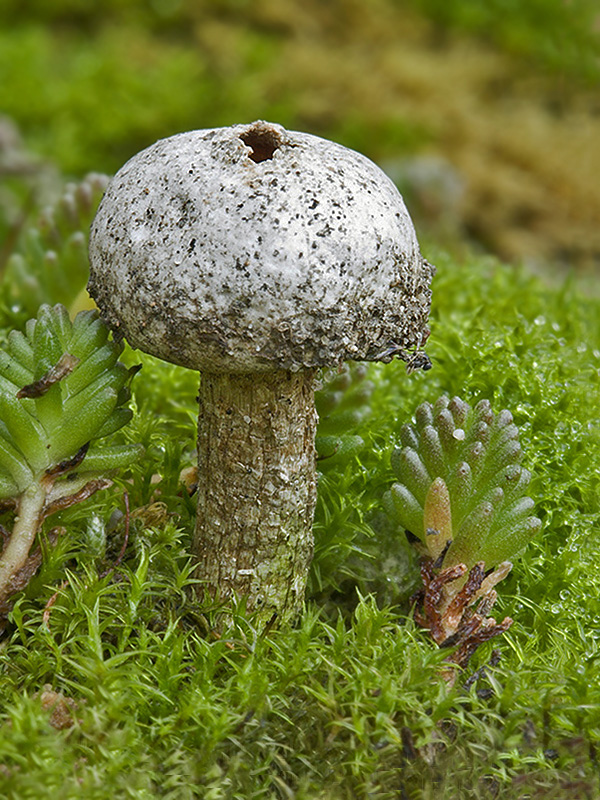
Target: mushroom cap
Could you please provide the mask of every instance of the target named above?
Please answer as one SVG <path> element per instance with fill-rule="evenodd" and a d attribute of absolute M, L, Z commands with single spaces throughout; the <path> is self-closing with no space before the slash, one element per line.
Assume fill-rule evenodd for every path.
<path fill-rule="evenodd" d="M 278 125 L 260 121 L 251 124 L 183 133 L 160 141 L 131 158 L 110 181 L 91 228 L 89 290 L 112 329 L 136 347 L 173 363 L 205 371 L 241 373 L 279 369 L 296 370 L 338 364 L 346 360 L 390 360 L 390 350 L 417 347 L 426 337 L 433 268 L 421 256 L 414 228 L 398 190 L 382 171 L 367 158 L 340 145 L 306 133 L 288 131 Z"/>

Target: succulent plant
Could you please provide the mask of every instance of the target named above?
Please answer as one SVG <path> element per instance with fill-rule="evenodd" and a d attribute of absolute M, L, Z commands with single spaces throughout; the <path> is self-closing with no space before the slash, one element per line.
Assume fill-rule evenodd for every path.
<path fill-rule="evenodd" d="M 316 447 L 321 470 L 348 458 L 361 450 L 364 445 L 363 439 L 352 432 L 371 412 L 369 401 L 374 389 L 373 382 L 365 379 L 369 368 L 366 364 L 345 362 L 338 370 L 326 370 L 323 376 L 321 388 L 315 392 L 315 404 L 319 419 L 316 440 Z"/>
<path fill-rule="evenodd" d="M 416 411 L 414 424 L 406 424 L 401 431 L 401 446 L 395 449 L 391 458 L 392 468 L 398 479 L 385 497 L 386 509 L 404 529 L 423 555 L 422 572 L 424 589 L 416 596 L 418 621 L 428 627 L 437 643 L 444 646 L 459 645 L 451 660 L 464 665 L 478 644 L 507 629 L 512 621 L 509 617 L 499 624 L 485 616 L 498 598 L 494 587 L 511 569 L 510 558 L 523 548 L 540 529 L 541 521 L 532 514 L 534 500 L 524 495 L 532 475 L 520 465 L 522 452 L 512 414 L 506 409 L 495 415 L 488 400 L 482 400 L 473 409 L 461 398 L 441 396 L 434 405 L 423 403 Z"/>
<path fill-rule="evenodd" d="M 141 453 L 138 445 L 102 446 L 99 441 L 128 423 L 132 413 L 125 405 L 129 397 L 128 384 L 136 368 L 128 369 L 117 360 L 123 347 L 108 339 L 108 330 L 95 311 L 80 312 L 72 323 L 64 306 L 40 307 L 37 318 L 28 322 L 24 333 L 16 330 L 9 333 L 7 350 L 0 351 L 0 511 L 15 510 L 14 528 L 0 558 L 0 603 L 19 586 L 19 574 L 27 571 L 28 554 L 41 522 L 48 516 L 88 497 L 95 491 L 111 484 L 104 476 L 107 472 L 130 463 Z"/>
<path fill-rule="evenodd" d="M 0 114 L 0 177 L 5 178 L 13 176 L 24 177 L 35 171 L 36 165 L 34 158 L 26 151 L 17 125 L 8 117 Z"/>
<path fill-rule="evenodd" d="M 87 234 L 93 214 L 108 181 L 105 176 L 93 173 L 79 183 L 66 183 L 56 203 L 45 207 L 38 214 L 34 223 L 27 223 L 19 234 L 15 246 L 7 257 L 6 264 L 1 274 L 0 286 L 2 297 L 0 308 L 7 322 L 13 325 L 35 314 L 40 305 L 46 303 L 60 303 L 71 306 L 85 286 L 88 275 Z"/>

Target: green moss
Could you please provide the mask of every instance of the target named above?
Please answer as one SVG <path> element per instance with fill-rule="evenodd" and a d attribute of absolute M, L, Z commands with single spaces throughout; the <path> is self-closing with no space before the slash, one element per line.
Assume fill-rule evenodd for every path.
<path fill-rule="evenodd" d="M 111 488 L 56 516 L 68 532 L 47 554 L 42 570 L 16 604 L 0 654 L 0 795 L 16 800 L 60 793 L 61 797 L 201 798 L 422 798 L 556 797 L 600 795 L 594 755 L 600 743 L 598 536 L 600 509 L 599 466 L 600 300 L 571 281 L 553 288 L 519 270 L 480 256 L 457 258 L 424 248 L 437 267 L 432 314 L 431 371 L 407 376 L 402 363 L 370 367 L 369 414 L 355 414 L 349 435 L 362 444 L 322 469 L 315 526 L 316 546 L 306 615 L 299 627 L 260 639 L 241 611 L 237 626 L 225 641 L 211 634 L 211 611 L 192 602 L 189 551 L 195 504 L 178 480 L 181 469 L 194 465 L 197 375 L 126 350 L 125 362 L 145 365 L 133 386 L 135 417 L 123 435 L 126 442 L 142 442 L 146 454 Z M 328 11 L 314 37 L 310 3 L 286 16 L 289 4 L 223 2 L 203 35 L 193 16 L 177 16 L 177 4 L 93 3 L 37 3 L 37 26 L 10 0 L 0 41 L 0 105 L 20 120 L 28 141 L 74 173 L 119 167 L 128 156 L 162 134 L 265 116 L 344 139 L 345 143 L 384 157 L 432 141 L 430 129 L 398 116 L 398 88 L 374 91 L 375 83 L 360 80 L 374 60 L 358 55 Z M 502 661 L 468 688 L 462 676 L 450 690 L 437 678 L 444 655 L 413 625 L 407 600 L 419 581 L 413 554 L 383 513 L 382 498 L 395 480 L 389 459 L 417 405 L 445 394 L 512 410 L 532 479 L 528 491 L 543 522 L 542 531 L 522 553 L 504 586 L 498 614 L 516 619 L 501 645 Z M 511 3 L 423 3 L 432 17 L 478 32 L 538 64 L 549 64 L 541 49 L 554 47 L 558 72 L 588 74 L 588 60 L 569 56 L 588 41 L 589 5 L 548 2 L 541 13 L 511 13 Z M 72 728 L 53 729 L 37 695 L 46 683 L 77 703 Z M 14 178 L 1 209 L 2 238 L 26 204 L 31 181 Z M 395 30 L 377 4 L 383 23 L 348 1 L 344 7 L 359 31 Z M 71 260 L 69 303 L 83 284 L 80 258 Z M 5 306 L 1 326 L 23 323 L 25 311 Z M 40 303 L 55 286 L 45 283 L 33 259 Z M 112 571 L 126 538 L 126 491 L 131 511 L 124 562 Z M 294 70 L 275 69 L 285 41 Z M 346 59 L 333 88 L 331 65 Z M 489 659 L 490 647 L 483 647 L 472 669 Z M 24 254 L 24 238 L 6 248 Z M 383 37 L 384 50 L 389 58 L 395 43 Z"/>
<path fill-rule="evenodd" d="M 573 283 L 554 289 L 514 269 L 478 257 L 461 264 L 440 253 L 429 254 L 438 265 L 429 351 L 435 369 L 407 376 L 402 363 L 370 368 L 370 413 L 355 428 L 366 446 L 322 477 L 315 529 L 317 544 L 308 609 L 301 626 L 260 640 L 244 615 L 226 640 L 211 635 L 211 612 L 190 600 L 191 565 L 187 554 L 193 522 L 193 501 L 177 482 L 180 468 L 193 465 L 196 375 L 146 357 L 133 389 L 137 412 L 126 436 L 145 445 L 146 455 L 124 483 L 60 515 L 69 532 L 13 610 L 11 634 L 1 653 L 0 787 L 8 798 L 34 797 L 42 786 L 74 798 L 84 788 L 88 796 L 243 797 L 395 797 L 402 786 L 408 797 L 434 789 L 446 797 L 485 798 L 494 786 L 508 798 L 544 791 L 557 798 L 575 776 L 593 797 L 598 788 L 591 753 L 599 743 L 596 633 L 600 606 L 595 570 L 600 551 L 595 529 L 600 508 L 597 474 L 600 343 L 599 300 L 580 294 Z M 526 549 L 506 581 L 499 613 L 517 620 L 502 642 L 502 662 L 471 688 L 448 688 L 436 677 L 443 656 L 407 618 L 406 599 L 416 576 L 406 544 L 381 519 L 381 498 L 394 479 L 388 459 L 417 403 L 460 391 L 472 404 L 483 398 L 514 411 L 532 480 L 529 491 L 544 522 L 543 531 Z M 75 726 L 59 731 L 52 729 L 36 695 L 46 683 L 77 702 Z M 125 527 L 122 493 L 126 488 L 132 512 L 124 564 L 103 578 L 121 550 Z M 45 607 L 68 569 L 68 578 L 43 620 Z M 375 597 L 360 599 L 356 586 Z M 478 664 L 491 654 L 484 646 Z"/>

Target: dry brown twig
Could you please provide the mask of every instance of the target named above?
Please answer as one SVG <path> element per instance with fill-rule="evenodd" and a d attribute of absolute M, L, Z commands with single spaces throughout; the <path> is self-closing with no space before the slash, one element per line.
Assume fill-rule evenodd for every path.
<path fill-rule="evenodd" d="M 424 586 L 413 596 L 414 618 L 418 624 L 429 630 L 434 641 L 442 648 L 456 648 L 445 660 L 459 667 L 464 668 L 479 645 L 508 630 L 514 620 L 507 616 L 499 623 L 492 617 L 486 616 L 497 600 L 497 593 L 493 587 L 510 572 L 512 565 L 508 562 L 503 562 L 495 569 L 486 572 L 484 562 L 478 562 L 469 570 L 464 563 L 441 569 L 437 566 L 440 559 L 423 558 L 421 565 L 421 575 Z M 455 670 L 444 676 L 451 682 L 454 680 Z"/>
<path fill-rule="evenodd" d="M 41 564 L 43 556 L 43 551 L 40 545 L 28 557 L 23 566 L 18 571 L 13 574 L 0 593 L 0 631 L 3 631 L 6 625 L 8 615 L 12 607 L 14 595 L 24 589 L 38 569 Z M 66 533 L 66 529 L 60 526 L 54 528 L 48 533 L 47 540 L 48 546 L 53 547 L 58 540 L 58 538 Z"/>

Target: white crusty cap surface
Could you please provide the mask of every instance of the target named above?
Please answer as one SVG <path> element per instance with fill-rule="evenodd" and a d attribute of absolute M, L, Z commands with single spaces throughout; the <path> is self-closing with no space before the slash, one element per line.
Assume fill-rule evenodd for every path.
<path fill-rule="evenodd" d="M 431 267 L 421 256 L 412 223 L 398 190 L 378 167 L 362 155 L 324 139 L 264 122 L 183 133 L 158 142 L 130 159 L 110 182 L 93 224 L 90 242 L 91 275 L 89 289 L 107 322 L 132 345 L 174 363 L 201 370 L 239 372 L 305 368 L 337 364 L 345 360 L 374 360 L 391 347 L 417 347 L 424 335 L 430 302 Z"/>

